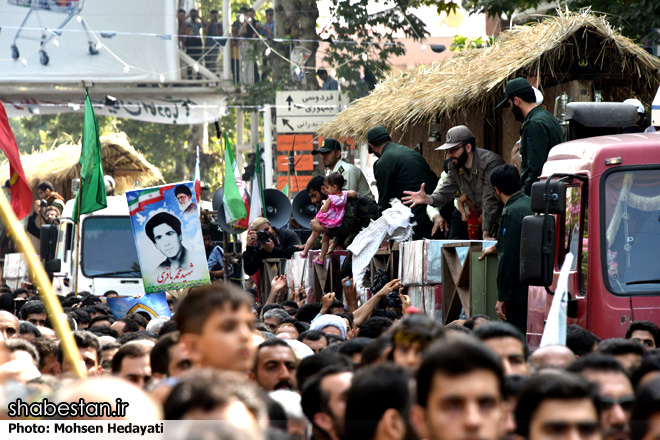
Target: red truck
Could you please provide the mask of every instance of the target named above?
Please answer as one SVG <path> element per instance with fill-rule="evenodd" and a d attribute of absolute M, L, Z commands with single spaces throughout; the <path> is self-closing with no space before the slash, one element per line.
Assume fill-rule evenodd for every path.
<path fill-rule="evenodd" d="M 660 133 L 641 133 L 637 134 L 610 134 L 573 140 L 556 146 L 551 150 L 540 180 L 532 186 L 532 209 L 538 215 L 524 219 L 521 241 L 521 278 L 530 281 L 527 335 L 530 345 L 539 346 L 557 278 L 565 257 L 571 251 L 575 256 L 568 283 L 569 301 L 568 308 L 569 324 L 577 324 L 602 338 L 623 337 L 631 320 L 647 320 L 660 324 Z M 576 109 L 572 116 L 577 126 L 569 128 L 569 133 L 578 138 L 580 133 L 594 134 L 595 127 L 589 127 L 589 120 L 600 119 L 601 131 L 619 132 L 627 119 L 637 119 L 634 114 L 620 115 L 615 103 L 589 103 Z M 610 109 L 609 127 L 601 127 L 609 114 L 598 109 L 603 104 L 614 104 Z"/>

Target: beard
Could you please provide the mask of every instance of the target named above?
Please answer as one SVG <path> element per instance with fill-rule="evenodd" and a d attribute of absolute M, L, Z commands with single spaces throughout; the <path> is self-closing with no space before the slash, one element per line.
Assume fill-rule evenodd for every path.
<path fill-rule="evenodd" d="M 511 106 L 511 111 L 513 114 L 516 121 L 520 122 L 524 121 L 524 116 L 522 110 L 517 106 L 513 104 Z"/>
<path fill-rule="evenodd" d="M 454 165 L 457 170 L 463 167 L 468 159 L 468 154 L 464 147 L 461 155 L 457 158 L 454 160 L 452 157 L 452 161 Z"/>

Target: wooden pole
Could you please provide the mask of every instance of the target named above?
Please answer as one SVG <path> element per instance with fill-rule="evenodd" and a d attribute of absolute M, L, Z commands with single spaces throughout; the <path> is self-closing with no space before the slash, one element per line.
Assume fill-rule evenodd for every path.
<path fill-rule="evenodd" d="M 3 191 L 0 191 L 0 217 L 10 236 L 14 237 L 16 244 L 26 257 L 31 278 L 38 288 L 39 295 L 44 303 L 49 319 L 61 343 L 63 354 L 71 364 L 73 371 L 77 377 L 82 378 L 86 376 L 86 371 L 83 367 L 83 362 L 72 334 L 59 301 L 53 292 L 51 283 L 31 243 L 19 221 L 16 217 Z"/>

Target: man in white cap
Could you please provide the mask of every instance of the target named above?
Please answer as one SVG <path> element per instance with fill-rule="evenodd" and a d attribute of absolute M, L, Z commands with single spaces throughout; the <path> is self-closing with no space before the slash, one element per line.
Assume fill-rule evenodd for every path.
<path fill-rule="evenodd" d="M 504 163 L 503 158 L 494 152 L 476 147 L 475 138 L 469 128 L 463 125 L 459 125 L 448 130 L 446 137 L 446 143 L 435 150 L 445 151 L 446 157 L 451 159 L 447 179 L 436 187 L 431 195 L 427 194 L 423 184 L 418 192 L 404 191 L 407 196 L 402 199 L 407 205 L 424 204 L 441 207 L 456 198 L 464 195 L 476 205 L 481 214 L 482 232 L 483 239 L 493 239 L 500 217 L 502 206 L 498 201 L 489 178 L 491 170 Z M 434 225 L 442 223 L 441 216 L 437 215 L 434 219 Z M 440 226 L 441 230 L 446 228 L 445 224 Z"/>

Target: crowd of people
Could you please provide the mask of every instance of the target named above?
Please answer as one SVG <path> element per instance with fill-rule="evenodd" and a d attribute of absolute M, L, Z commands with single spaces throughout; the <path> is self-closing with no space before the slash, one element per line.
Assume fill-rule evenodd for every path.
<path fill-rule="evenodd" d="M 334 293 L 324 295 L 321 302 L 307 302 L 302 289 L 281 276 L 273 279 L 269 298 L 261 305 L 253 296 L 225 282 L 193 288 L 180 298 L 168 296 L 172 317 L 153 317 L 142 311 L 115 320 L 105 302 L 120 294 L 111 290 L 99 299 L 85 292 L 60 299 L 87 377 L 75 379 L 71 362 L 54 332 L 44 306 L 32 290 L 2 288 L 0 299 L 0 377 L 4 418 L 9 418 L 9 403 L 23 401 L 77 402 L 81 397 L 90 402 L 106 402 L 114 409 L 122 401 L 126 420 L 216 420 L 218 424 L 207 427 L 213 438 L 288 439 L 526 439 L 560 439 L 649 440 L 657 438 L 660 431 L 660 329 L 651 322 L 631 322 L 625 338 L 603 340 L 575 325 L 568 326 L 566 346 L 546 346 L 531 352 L 524 335 L 512 325 L 481 315 L 441 326 L 410 305 L 409 299 L 400 292 L 401 306 L 392 308 L 384 299 L 402 286 L 396 279 L 380 287 L 370 300 L 359 306 L 353 282 L 346 278 L 345 301 L 338 301 Z"/>
<path fill-rule="evenodd" d="M 258 63 L 254 54 L 248 53 L 256 49 L 255 40 L 260 37 L 272 39 L 275 31 L 274 11 L 271 7 L 265 11 L 266 20 L 263 24 L 255 18 L 255 12 L 253 8 L 242 7 L 237 14 L 237 18 L 231 25 L 229 36 L 224 35 L 222 21 L 217 10 L 211 10 L 207 21 L 205 20 L 197 9 L 191 9 L 188 13 L 183 9 L 179 9 L 177 13 L 178 29 L 178 46 L 189 56 L 200 65 L 205 66 L 211 73 L 218 74 L 218 58 L 220 54 L 220 48 L 225 46 L 228 40 L 231 47 L 231 65 L 234 84 L 251 84 L 260 80 Z M 201 79 L 199 71 L 188 65 L 187 72 L 188 79 Z M 262 59 L 262 67 L 268 64 L 268 60 Z"/>

